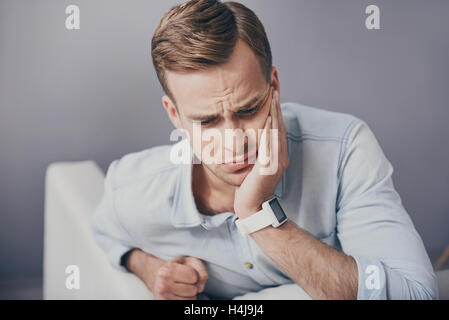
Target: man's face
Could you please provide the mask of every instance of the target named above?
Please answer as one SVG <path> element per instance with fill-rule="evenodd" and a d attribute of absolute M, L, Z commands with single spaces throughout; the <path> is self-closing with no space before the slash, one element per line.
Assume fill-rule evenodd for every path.
<path fill-rule="evenodd" d="M 263 129 L 264 125 L 269 113 L 273 90 L 279 91 L 279 84 L 276 70 L 273 66 L 271 77 L 272 81 L 269 85 L 263 76 L 257 59 L 245 42 L 239 39 L 229 62 L 223 66 L 210 68 L 206 70 L 192 73 L 179 73 L 167 72 L 167 82 L 177 102 L 177 109 L 167 96 L 163 96 L 163 103 L 172 121 L 177 128 L 188 131 L 191 144 L 197 158 L 202 160 L 202 165 L 225 183 L 235 186 L 239 186 L 254 165 L 254 160 L 257 155 L 258 147 L 258 129 Z M 197 132 L 200 127 L 203 139 L 193 143 L 193 137 L 198 138 Z M 206 155 L 214 158 L 214 163 L 203 160 Z M 203 137 L 214 132 L 213 138 L 207 140 Z M 218 132 L 222 139 L 216 139 Z"/>

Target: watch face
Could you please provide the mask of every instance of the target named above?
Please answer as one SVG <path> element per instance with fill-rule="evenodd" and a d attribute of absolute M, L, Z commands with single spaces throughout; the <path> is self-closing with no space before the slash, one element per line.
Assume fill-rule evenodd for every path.
<path fill-rule="evenodd" d="M 269 203 L 279 223 L 283 223 L 282 222 L 287 219 L 287 217 L 284 212 L 282 208 L 279 203 L 279 201 L 275 198 L 269 202 Z"/>

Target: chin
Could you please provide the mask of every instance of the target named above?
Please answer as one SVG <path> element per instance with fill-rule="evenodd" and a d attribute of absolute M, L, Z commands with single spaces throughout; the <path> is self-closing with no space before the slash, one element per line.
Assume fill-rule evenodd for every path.
<path fill-rule="evenodd" d="M 223 170 L 220 170 L 220 172 L 216 172 L 216 175 L 222 180 L 228 184 L 238 187 L 242 184 L 247 175 L 250 173 L 251 169 L 254 166 L 250 166 L 246 168 L 235 172 L 230 173 Z"/>

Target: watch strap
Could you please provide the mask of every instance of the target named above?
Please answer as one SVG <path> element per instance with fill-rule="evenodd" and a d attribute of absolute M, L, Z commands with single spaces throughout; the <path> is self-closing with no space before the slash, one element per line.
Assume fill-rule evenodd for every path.
<path fill-rule="evenodd" d="M 236 224 L 239 230 L 242 235 L 247 235 L 254 232 L 264 228 L 273 224 L 275 218 L 270 210 L 263 209 L 255 213 L 248 217 L 243 219 L 237 219 Z"/>

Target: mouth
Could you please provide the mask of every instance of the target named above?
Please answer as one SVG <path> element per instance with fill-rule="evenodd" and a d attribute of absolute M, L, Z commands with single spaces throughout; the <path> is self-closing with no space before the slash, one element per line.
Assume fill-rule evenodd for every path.
<path fill-rule="evenodd" d="M 233 161 L 229 162 L 223 163 L 221 165 L 225 170 L 229 172 L 233 172 L 233 173 L 241 170 L 246 169 L 254 165 L 254 161 L 257 157 L 257 150 L 255 150 L 250 153 L 246 153 L 240 156 L 236 157 Z M 250 159 L 250 158 L 255 155 L 256 156 L 254 159 Z M 248 160 L 252 160 L 251 162 Z"/>

